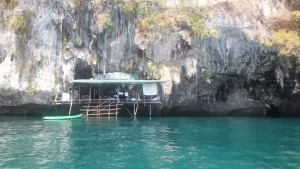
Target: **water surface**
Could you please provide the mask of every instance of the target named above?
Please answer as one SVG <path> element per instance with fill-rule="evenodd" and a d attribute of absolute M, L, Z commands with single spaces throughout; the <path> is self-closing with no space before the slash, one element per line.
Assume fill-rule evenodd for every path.
<path fill-rule="evenodd" d="M 194 118 L 180 117 L 138 118 L 85 118 L 73 120 L 53 121 L 44 121 L 40 118 L 26 117 L 0 117 L 0 168 L 252 168 L 300 168 L 300 119 L 241 118 L 192 117 Z"/>

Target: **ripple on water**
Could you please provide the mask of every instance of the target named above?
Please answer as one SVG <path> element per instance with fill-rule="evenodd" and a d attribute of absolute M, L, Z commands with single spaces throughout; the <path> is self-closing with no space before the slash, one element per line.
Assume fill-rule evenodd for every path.
<path fill-rule="evenodd" d="M 95 118 L 59 121 L 45 121 L 35 118 L 9 118 L 1 117 L 0 122 L 0 168 L 299 168 L 300 153 L 300 119 L 221 118 L 139 118 L 135 119 L 129 118 Z"/>

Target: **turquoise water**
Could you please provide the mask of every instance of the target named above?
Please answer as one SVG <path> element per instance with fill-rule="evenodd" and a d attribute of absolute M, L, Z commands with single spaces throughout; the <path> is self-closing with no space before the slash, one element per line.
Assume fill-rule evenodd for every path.
<path fill-rule="evenodd" d="M 300 119 L 241 118 L 229 118 L 203 117 L 191 118 L 177 117 L 143 118 L 95 118 L 59 121 L 43 121 L 39 118 L 21 117 L 0 117 L 0 168 L 231 168 L 300 168 Z"/>

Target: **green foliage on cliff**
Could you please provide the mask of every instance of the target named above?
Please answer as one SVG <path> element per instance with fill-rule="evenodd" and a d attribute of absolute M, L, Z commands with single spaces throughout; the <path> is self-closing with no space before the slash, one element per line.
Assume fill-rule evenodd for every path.
<path fill-rule="evenodd" d="M 106 5 L 110 4 L 112 0 L 91 0 L 92 5 L 97 6 L 95 7 L 102 5 Z"/>
<path fill-rule="evenodd" d="M 124 10 L 126 14 L 133 15 L 141 15 L 143 16 L 148 15 L 152 12 L 154 12 L 162 8 L 166 8 L 165 7 L 166 0 L 126 0 L 122 1 L 119 1 L 119 4 L 120 8 Z"/>
<path fill-rule="evenodd" d="M 63 36 L 62 42 L 63 54 L 65 57 L 65 58 L 69 59 L 71 57 L 71 53 L 70 52 L 67 48 L 67 46 L 68 40 L 66 36 Z"/>
<path fill-rule="evenodd" d="M 139 6 L 139 2 L 138 4 L 139 1 L 135 0 L 126 0 L 119 6 L 126 12 L 124 13 L 131 14 L 136 14 Z"/>
<path fill-rule="evenodd" d="M 16 35 L 19 40 L 24 40 L 29 37 L 30 37 L 31 33 L 30 35 L 31 29 L 30 31 L 31 23 L 31 12 L 27 11 L 22 11 L 24 12 L 16 12 L 11 15 L 6 21 L 6 25 L 15 32 Z"/>
<path fill-rule="evenodd" d="M 67 37 L 65 36 L 63 36 L 63 46 L 66 46 L 68 42 Z"/>
<path fill-rule="evenodd" d="M 76 8 L 79 8 L 83 2 L 83 0 L 73 0 L 73 2 Z"/>
<path fill-rule="evenodd" d="M 97 56 L 93 55 L 92 55 L 90 59 L 90 64 L 92 65 L 96 65 L 97 63 Z"/>
<path fill-rule="evenodd" d="M 31 26 L 31 12 L 27 11 L 22 11 L 24 12 L 16 12 L 11 15 L 11 17 L 10 15 L 6 21 L 6 25 L 9 26 L 7 27 L 13 30 L 17 36 L 18 40 L 26 40 L 29 36 L 30 38 L 31 32 L 30 28 Z"/>
<path fill-rule="evenodd" d="M 171 73 L 180 73 L 181 69 L 180 71 L 180 67 L 179 69 L 178 67 L 173 65 L 173 67 L 172 65 L 169 69 Z"/>
<path fill-rule="evenodd" d="M 128 63 L 124 63 L 126 64 L 123 64 L 122 68 L 127 72 L 134 73 L 132 72 L 137 72 L 138 71 L 136 67 L 132 64 Z"/>
<path fill-rule="evenodd" d="M 127 15 L 132 16 L 138 16 L 138 29 L 141 34 L 146 36 L 150 33 L 162 32 L 167 29 L 172 30 L 179 29 L 187 29 L 195 35 L 201 37 L 215 37 L 218 35 L 218 31 L 214 30 L 207 30 L 205 23 L 207 17 L 203 11 L 203 9 L 198 6 L 194 6 L 183 4 L 178 5 L 178 7 L 166 7 L 166 0 L 126 0 L 121 2 L 119 6 L 120 6 Z"/>
<path fill-rule="evenodd" d="M 1 0 L 0 3 L 0 9 L 13 9 L 19 4 L 19 0 Z"/>
<path fill-rule="evenodd" d="M 28 87 L 27 90 L 28 94 L 32 96 L 36 93 L 38 89 L 38 85 L 37 82 L 31 82 Z"/>
<path fill-rule="evenodd" d="M 57 75 L 56 73 L 54 78 L 56 79 L 54 79 L 55 83 L 55 85 L 59 85 L 60 83 L 60 79 Z"/>
<path fill-rule="evenodd" d="M 299 56 L 300 54 L 300 49 L 299 51 L 300 45 L 300 14 L 300 1 L 298 0 L 291 0 L 287 2 L 290 3 L 292 11 L 287 17 L 280 17 L 275 18 L 271 25 L 272 31 L 270 39 L 271 40 L 266 43 L 267 46 L 276 46 L 278 50 L 280 56 Z"/>
<path fill-rule="evenodd" d="M 206 68 L 205 68 L 201 70 L 201 77 L 203 77 L 205 79 L 210 79 L 212 77 L 212 73 Z"/>
<path fill-rule="evenodd" d="M 207 18 L 203 11 L 200 7 L 194 6 L 183 6 L 178 10 L 179 12 L 177 15 L 181 16 L 179 21 L 184 24 L 187 24 L 188 26 L 195 35 L 202 37 L 216 37 L 218 36 L 218 32 L 215 30 L 208 30 L 206 27 L 205 23 Z"/>
<path fill-rule="evenodd" d="M 163 64 L 162 63 L 158 64 L 155 63 L 151 61 L 148 61 L 147 66 L 144 72 L 146 77 L 148 78 L 146 79 L 159 79 L 161 78 L 161 74 L 160 70 L 161 71 L 163 67 Z"/>
<path fill-rule="evenodd" d="M 79 35 L 76 34 L 74 39 L 74 43 L 75 45 L 79 45 L 80 41 L 80 39 Z"/>
<path fill-rule="evenodd" d="M 97 14 L 95 17 L 96 24 L 98 28 L 103 28 L 107 30 L 112 30 L 113 26 L 113 23 L 111 17 L 109 13 L 104 12 L 104 13 Z"/>
<path fill-rule="evenodd" d="M 26 19 L 24 15 L 20 13 L 15 13 L 15 14 L 9 17 L 7 23 L 8 21 L 8 26 L 14 30 L 16 32 L 20 32 L 20 33 L 24 31 L 28 31 L 24 29 L 26 29 Z"/>
<path fill-rule="evenodd" d="M 300 11 L 296 11 L 292 12 L 291 16 L 291 20 L 295 27 L 299 30 L 300 26 Z"/>
<path fill-rule="evenodd" d="M 300 43 L 300 39 L 297 32 L 285 29 L 281 29 L 283 30 L 280 30 L 272 32 L 271 36 L 271 40 L 266 43 L 267 46 L 275 46 L 279 49 L 279 53 L 277 53 L 281 56 L 297 56 L 299 55 Z"/>
<path fill-rule="evenodd" d="M 279 56 L 287 57 L 292 56 L 296 56 L 296 72 L 300 74 L 300 0 L 290 0 L 286 2 L 289 3 L 290 7 L 292 10 L 292 12 L 288 14 L 288 16 L 280 17 L 275 18 L 275 19 L 272 23 L 271 28 L 273 29 L 270 40 L 265 44 L 268 46 L 273 46 L 277 47 Z"/>

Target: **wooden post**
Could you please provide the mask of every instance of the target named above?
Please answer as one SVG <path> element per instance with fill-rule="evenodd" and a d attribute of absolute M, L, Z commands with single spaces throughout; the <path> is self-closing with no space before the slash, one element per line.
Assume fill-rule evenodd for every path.
<path fill-rule="evenodd" d="M 88 103 L 87 114 L 87 118 L 89 115 L 89 107 L 90 103 Z"/>
<path fill-rule="evenodd" d="M 95 100 L 95 88 L 93 88 L 94 94 L 93 100 L 94 98 Z"/>
<path fill-rule="evenodd" d="M 109 103 L 108 107 L 109 106 L 108 110 L 109 108 L 108 112 L 109 110 L 108 115 L 110 118 L 110 106 L 111 108 L 110 104 L 111 106 L 111 100 L 109 99 L 108 105 Z"/>
<path fill-rule="evenodd" d="M 135 114 L 137 114 L 138 108 L 138 86 L 136 86 L 136 90 L 137 88 L 135 98 L 136 98 L 136 102 L 137 106 L 136 107 Z"/>
<path fill-rule="evenodd" d="M 117 94 L 116 107 L 116 117 L 118 114 L 118 103 L 120 102 L 119 97 L 120 86 L 118 86 L 117 89 Z"/>
<path fill-rule="evenodd" d="M 136 110 L 136 114 L 137 114 L 139 107 L 139 103 L 137 102 Z"/>
<path fill-rule="evenodd" d="M 99 101 L 101 98 L 101 93 L 100 89 L 101 91 L 100 86 L 99 84 L 98 93 L 99 97 L 98 95 L 99 99 L 98 97 Z"/>
<path fill-rule="evenodd" d="M 198 71 L 197 67 L 198 63 L 198 55 L 195 56 L 197 56 L 196 59 L 196 100 L 198 100 Z"/>
<path fill-rule="evenodd" d="M 99 99 L 96 103 L 96 112 L 98 116 L 99 114 Z"/>
<path fill-rule="evenodd" d="M 136 117 L 136 113 L 135 102 L 134 103 L 134 108 L 133 106 L 134 113 L 134 117 Z"/>
<path fill-rule="evenodd" d="M 152 96 L 150 96 L 150 117 L 152 113 L 152 103 L 151 105 L 152 101 Z"/>
<path fill-rule="evenodd" d="M 79 94 L 78 92 L 79 99 L 79 103 L 81 103 L 80 88 L 80 83 L 79 85 L 79 92 L 78 90 Z"/>
<path fill-rule="evenodd" d="M 72 104 L 73 100 L 71 96 L 71 101 L 69 111 L 69 115 L 70 117 L 72 106 Z"/>
<path fill-rule="evenodd" d="M 119 93 L 120 87 L 118 85 L 117 90 L 117 102 L 121 101 L 119 99 Z"/>
<path fill-rule="evenodd" d="M 92 85 L 90 85 L 89 98 L 89 102 L 91 102 L 91 91 Z"/>
<path fill-rule="evenodd" d="M 198 100 L 198 54 L 196 54 L 196 100 Z M 197 39 L 196 37 L 196 46 L 198 44 Z M 226 1 L 227 3 L 227 0 Z"/>
<path fill-rule="evenodd" d="M 118 100 L 116 100 L 116 117 L 118 114 Z"/>
<path fill-rule="evenodd" d="M 101 116 L 101 109 L 102 103 L 100 98 L 99 103 L 99 116 Z"/>

